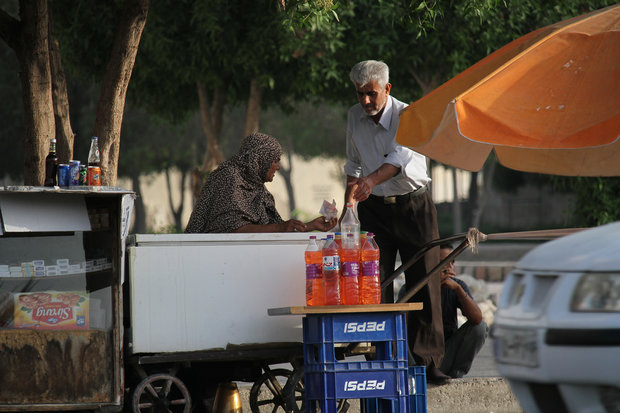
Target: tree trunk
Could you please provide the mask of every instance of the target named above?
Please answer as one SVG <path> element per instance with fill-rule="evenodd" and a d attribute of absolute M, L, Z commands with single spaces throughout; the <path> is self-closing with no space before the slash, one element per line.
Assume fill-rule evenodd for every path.
<path fill-rule="evenodd" d="M 476 217 L 478 213 L 479 205 L 479 199 L 478 176 L 478 172 L 471 172 L 470 177 L 470 183 L 468 195 L 468 207 L 469 213 L 467 223 L 468 221 L 468 228 L 472 227 L 476 227 Z"/>
<path fill-rule="evenodd" d="M 462 220 L 461 209 L 458 191 L 458 184 L 457 177 L 458 179 L 456 168 L 452 168 L 453 190 L 453 202 L 452 206 L 453 212 L 453 233 L 456 234 L 462 232 Z"/>
<path fill-rule="evenodd" d="M 250 95 L 248 99 L 248 103 L 246 116 L 246 120 L 243 138 L 259 130 L 259 123 L 261 106 L 264 89 L 256 78 L 251 80 L 250 89 Z"/>
<path fill-rule="evenodd" d="M 224 159 L 222 151 L 219 144 L 223 114 L 223 110 L 225 102 L 225 96 L 222 88 L 216 88 L 213 93 L 213 104 L 210 103 L 207 89 L 201 81 L 197 81 L 197 87 L 202 125 L 206 137 L 207 147 L 201 170 L 205 172 L 209 172 L 215 169 Z"/>
<path fill-rule="evenodd" d="M 172 212 L 175 228 L 180 233 L 183 229 L 183 223 L 181 222 L 183 209 L 184 209 L 184 200 L 183 196 L 185 183 L 187 174 L 185 171 L 180 171 L 181 175 L 180 190 L 179 189 L 180 197 L 180 201 L 178 209 L 174 207 L 174 203 L 172 199 L 172 193 L 173 187 L 171 183 L 170 176 L 170 172 L 169 167 L 165 169 L 166 182 L 168 193 L 168 201 L 171 212 Z"/>
<path fill-rule="evenodd" d="M 22 139 L 24 154 L 24 185 L 42 185 L 44 180 L 44 160 L 49 148 L 49 140 L 54 137 L 54 124 L 49 56 L 48 35 L 48 7 L 47 0 L 20 0 L 20 22 L 0 10 L 0 35 L 15 52 L 19 62 L 23 101 L 23 135 Z"/>
<path fill-rule="evenodd" d="M 410 67 L 408 67 L 408 71 L 414 78 L 418 84 L 421 88 L 424 96 L 432 91 L 437 87 L 439 82 L 440 74 L 435 72 L 428 77 L 423 78 L 415 71 Z"/>
<path fill-rule="evenodd" d="M 116 185 L 120 143 L 120 135 L 126 95 L 141 37 L 146 21 L 150 0 L 126 0 L 124 4 L 110 59 L 108 63 L 102 84 L 101 93 L 97 107 L 94 129 L 95 136 L 99 136 L 99 147 L 101 155 L 102 185 Z"/>
<path fill-rule="evenodd" d="M 145 207 L 143 199 L 141 192 L 140 175 L 138 174 L 131 177 L 132 181 L 132 188 L 136 195 L 134 206 L 134 210 L 135 218 L 134 223 L 133 232 L 138 233 L 146 233 L 147 229 L 146 220 L 146 214 Z"/>
<path fill-rule="evenodd" d="M 284 180 L 288 195 L 289 203 L 289 208 L 292 218 L 294 214 L 295 216 L 296 204 L 292 182 L 293 156 L 293 142 L 289 134 L 287 140 L 287 144 L 284 149 L 286 153 L 288 161 L 288 169 L 282 163 L 281 166 L 280 173 Z"/>
<path fill-rule="evenodd" d="M 52 77 L 52 92 L 55 120 L 55 134 L 57 142 L 56 146 L 59 163 L 68 163 L 73 158 L 74 138 L 74 134 L 72 130 L 70 118 L 70 111 L 65 74 L 62 65 L 59 44 L 55 36 L 52 17 L 53 13 L 49 13 L 49 42 L 50 66 Z M 48 0 L 48 9 L 52 10 L 52 0 Z"/>
<path fill-rule="evenodd" d="M 497 160 L 491 162 L 487 165 L 483 171 L 483 189 L 482 193 L 479 197 L 478 205 L 472 218 L 472 227 L 479 228 L 483 211 L 487 200 L 491 191 L 494 174 L 495 168 L 496 170 Z"/>
<path fill-rule="evenodd" d="M 209 93 L 202 82 L 198 79 L 197 83 L 197 88 L 202 126 L 206 137 L 207 149 L 201 166 L 193 171 L 191 180 L 192 194 L 194 201 L 198 198 L 202 185 L 207 174 L 213 170 L 225 159 L 219 143 L 221 132 L 223 118 L 223 114 L 226 98 L 224 88 L 220 87 L 216 88 L 213 92 L 212 104 L 209 100 Z"/>

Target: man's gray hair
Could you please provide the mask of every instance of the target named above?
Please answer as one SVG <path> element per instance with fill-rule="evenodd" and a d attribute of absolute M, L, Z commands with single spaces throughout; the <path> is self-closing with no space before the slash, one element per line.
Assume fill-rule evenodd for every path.
<path fill-rule="evenodd" d="M 384 87 L 389 81 L 389 68 L 383 61 L 367 60 L 366 61 L 362 61 L 353 66 L 350 73 L 350 80 L 357 86 L 364 86 L 372 81 L 376 81 L 380 87 Z"/>

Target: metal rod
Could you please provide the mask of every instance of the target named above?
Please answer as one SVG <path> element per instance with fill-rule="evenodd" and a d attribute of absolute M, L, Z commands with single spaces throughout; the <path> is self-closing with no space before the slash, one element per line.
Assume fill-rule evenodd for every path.
<path fill-rule="evenodd" d="M 419 260 L 427 251 L 434 247 L 442 244 L 448 242 L 465 239 L 467 238 L 467 233 L 459 234 L 431 241 L 423 246 L 417 253 L 405 263 L 398 267 L 392 275 L 391 275 L 382 282 L 381 285 L 382 290 L 392 285 L 392 283 L 397 277 L 403 273 Z"/>
<path fill-rule="evenodd" d="M 410 298 L 414 296 L 423 286 L 427 284 L 431 277 L 438 273 L 446 264 L 460 254 L 463 250 L 469 246 L 469 242 L 468 239 L 464 239 L 459 246 L 454 249 L 447 257 L 442 260 L 422 279 L 415 284 L 412 289 L 406 291 L 405 295 L 396 302 L 400 303 L 407 302 Z"/>

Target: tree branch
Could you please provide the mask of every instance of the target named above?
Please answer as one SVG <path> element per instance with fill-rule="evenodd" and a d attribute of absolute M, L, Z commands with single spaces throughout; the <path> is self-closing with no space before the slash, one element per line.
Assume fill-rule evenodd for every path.
<path fill-rule="evenodd" d="M 0 36 L 15 52 L 19 45 L 19 37 L 20 25 L 20 21 L 11 16 L 2 9 L 0 9 Z"/>

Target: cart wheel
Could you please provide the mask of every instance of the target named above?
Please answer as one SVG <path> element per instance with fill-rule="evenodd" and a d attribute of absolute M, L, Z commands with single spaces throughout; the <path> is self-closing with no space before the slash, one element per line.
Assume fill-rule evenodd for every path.
<path fill-rule="evenodd" d="M 288 413 L 289 412 L 296 413 L 305 412 L 304 397 L 305 393 L 304 384 L 304 372 L 303 367 L 295 369 L 284 387 L 284 394 Z"/>
<path fill-rule="evenodd" d="M 134 392 L 132 401 L 133 413 L 148 413 L 166 412 L 189 413 L 191 409 L 191 399 L 188 391 L 182 381 L 175 377 L 168 374 L 155 374 L 147 377 L 139 383 Z"/>
<path fill-rule="evenodd" d="M 296 368 L 289 380 L 288 380 L 284 389 L 284 394 L 286 403 L 287 411 L 294 413 L 301 413 L 305 412 L 304 398 L 305 394 L 304 379 L 304 372 L 303 367 L 299 368 Z M 350 406 L 347 399 L 338 399 L 336 408 L 338 413 L 346 413 Z"/>
<path fill-rule="evenodd" d="M 286 369 L 275 369 L 271 370 L 267 368 L 265 372 L 259 379 L 255 381 L 250 391 L 249 401 L 251 409 L 253 413 L 266 413 L 287 412 L 284 388 L 293 372 Z"/>

